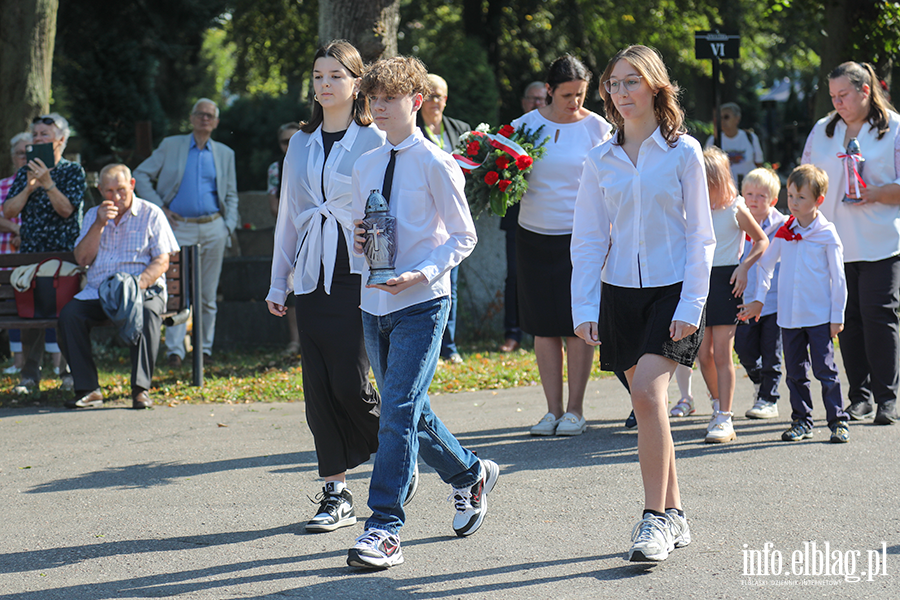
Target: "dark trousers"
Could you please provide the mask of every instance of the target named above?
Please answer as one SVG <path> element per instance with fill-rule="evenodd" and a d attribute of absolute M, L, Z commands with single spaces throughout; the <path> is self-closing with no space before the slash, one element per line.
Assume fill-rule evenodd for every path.
<path fill-rule="evenodd" d="M 90 330 L 108 319 L 101 306 L 100 300 L 75 300 L 69 301 L 60 314 L 58 331 L 60 349 L 70 366 L 76 392 L 92 391 L 99 388 L 97 369 L 93 359 L 90 337 Z M 130 347 L 132 369 L 131 380 L 132 388 L 150 389 L 161 336 L 162 314 L 165 309 L 165 304 L 160 296 L 154 296 L 143 301 L 143 325 L 142 336 L 138 343 Z"/>
<path fill-rule="evenodd" d="M 368 380 L 370 366 L 365 345 L 361 312 L 359 308 L 360 275 L 349 273 L 349 258 L 343 236 L 338 236 L 338 248 L 330 295 L 324 292 L 324 268 L 320 273 L 319 285 L 312 293 L 294 296 L 300 346 L 303 385 L 307 422 L 314 439 L 320 477 L 328 477 L 343 473 L 367 461 L 378 448 L 379 418 L 381 407 L 380 397 Z"/>
<path fill-rule="evenodd" d="M 517 273 L 516 250 L 516 231 L 514 227 L 504 231 L 506 239 L 506 250 L 507 272 L 504 291 L 504 323 L 505 339 L 512 339 L 521 343 L 523 333 L 519 327 L 517 305 Z"/>
<path fill-rule="evenodd" d="M 790 401 L 792 409 L 792 421 L 799 421 L 811 427 L 813 426 L 810 381 L 808 375 L 811 365 L 814 376 L 821 384 L 827 420 L 829 424 L 839 420 L 848 421 L 849 417 L 843 408 L 837 367 L 834 360 L 834 348 L 830 332 L 830 322 L 819 326 L 791 329 L 782 329 L 784 355 L 786 371 L 786 381 L 790 394 Z"/>
<path fill-rule="evenodd" d="M 850 403 L 874 401 L 879 404 L 896 399 L 900 385 L 900 328 L 897 311 L 900 300 L 900 256 L 873 262 L 845 262 L 845 270 L 848 292 L 848 300 L 845 312 L 845 328 L 839 336 L 843 360 L 848 381 L 848 395 Z"/>
<path fill-rule="evenodd" d="M 777 314 L 772 314 L 760 318 L 759 321 L 751 320 L 738 325 L 735 333 L 734 348 L 742 365 L 753 383 L 759 385 L 758 399 L 774 403 L 780 398 L 778 389 L 782 376 L 782 339 L 781 330 L 777 323 Z"/>

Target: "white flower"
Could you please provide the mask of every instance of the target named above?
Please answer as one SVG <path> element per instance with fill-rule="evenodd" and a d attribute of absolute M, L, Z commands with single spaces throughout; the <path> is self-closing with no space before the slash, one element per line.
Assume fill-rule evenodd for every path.
<path fill-rule="evenodd" d="M 489 131 L 490 127 L 490 125 L 486 123 L 481 123 L 476 127 L 476 131 L 485 133 Z"/>

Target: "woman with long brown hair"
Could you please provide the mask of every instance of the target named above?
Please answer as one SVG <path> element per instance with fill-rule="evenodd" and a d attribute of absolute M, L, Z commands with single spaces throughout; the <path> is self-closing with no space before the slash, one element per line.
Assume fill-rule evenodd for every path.
<path fill-rule="evenodd" d="M 678 87 L 671 82 L 659 52 L 645 46 L 631 46 L 617 53 L 609 62 L 601 79 L 600 90 L 607 115 L 618 128 L 611 139 L 588 154 L 576 202 L 572 246 L 572 308 L 576 334 L 591 346 L 599 346 L 602 370 L 626 372 L 638 424 L 638 453 L 644 488 L 644 513 L 633 531 L 628 561 L 662 561 L 673 548 L 690 544 L 690 533 L 682 508 L 675 467 L 675 452 L 667 415 L 667 386 L 678 364 L 690 366 L 696 358 L 703 334 L 705 308 L 715 241 L 701 146 L 683 128 L 683 112 L 678 102 Z"/>
<path fill-rule="evenodd" d="M 379 396 L 368 380 L 369 364 L 365 350 L 359 306 L 363 257 L 347 252 L 352 243 L 351 196 L 351 171 L 359 156 L 383 144 L 384 136 L 374 127 L 367 100 L 358 90 L 364 66 L 358 51 L 349 43 L 340 39 L 318 49 L 313 70 L 314 103 L 310 121 L 291 137 L 283 168 L 270 289 L 267 299 L 269 311 L 276 316 L 286 315 L 285 298 L 290 291 L 295 294 L 307 419 L 315 440 L 319 473 L 325 480 L 317 514 L 305 525 L 308 531 L 325 532 L 356 523 L 351 491 L 346 487 L 346 472 L 364 462 L 377 450 L 380 406 Z"/>

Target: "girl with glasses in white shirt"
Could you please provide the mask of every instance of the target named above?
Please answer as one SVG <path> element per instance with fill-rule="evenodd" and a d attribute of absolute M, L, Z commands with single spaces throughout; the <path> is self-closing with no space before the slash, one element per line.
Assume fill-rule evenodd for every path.
<path fill-rule="evenodd" d="M 625 558 L 634 561 L 662 561 L 674 548 L 690 544 L 690 534 L 681 503 L 676 474 L 674 448 L 667 415 L 667 386 L 678 364 L 690 366 L 695 359 L 703 333 L 704 311 L 715 243 L 701 147 L 683 128 L 684 113 L 677 100 L 678 87 L 670 81 L 659 52 L 644 46 L 631 46 L 617 53 L 608 64 L 600 82 L 606 113 L 618 129 L 610 140 L 589 152 L 576 201 L 571 251 L 573 319 L 576 335 L 599 348 L 602 369 L 625 372 L 631 388 L 632 402 L 638 423 L 638 452 L 645 492 L 643 517 L 633 529 L 632 546 Z"/>

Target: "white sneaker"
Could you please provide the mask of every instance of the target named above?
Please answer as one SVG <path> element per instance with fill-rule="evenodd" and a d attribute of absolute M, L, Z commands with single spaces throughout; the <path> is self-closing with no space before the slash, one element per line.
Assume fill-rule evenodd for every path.
<path fill-rule="evenodd" d="M 565 413 L 557 425 L 555 433 L 560 436 L 576 436 L 582 434 L 586 428 L 586 420 L 583 416 L 579 417 L 571 413 Z"/>
<path fill-rule="evenodd" d="M 669 521 L 670 531 L 673 541 L 674 547 L 677 548 L 685 547 L 691 543 L 691 536 L 689 527 L 687 522 L 686 517 L 679 515 L 675 509 L 668 509 L 665 514 Z"/>
<path fill-rule="evenodd" d="M 13 375 L 18 373 L 22 370 L 20 368 L 14 365 L 13 365 L 2 370 L 3 374 L 9 375 Z"/>
<path fill-rule="evenodd" d="M 714 415 L 705 439 L 706 443 L 723 443 L 737 439 L 733 428 L 732 419 L 733 412 L 729 412 L 715 411 Z"/>
<path fill-rule="evenodd" d="M 648 515 L 636 524 L 632 532 L 632 546 L 627 554 L 627 561 L 648 561 L 657 562 L 667 559 L 669 552 L 675 549 L 670 527 L 669 518 L 652 515 Z"/>
<path fill-rule="evenodd" d="M 367 529 L 363 535 L 358 537 L 354 545 L 348 552 L 347 565 L 354 567 L 377 569 L 383 569 L 403 563 L 403 557 L 399 537 L 386 531 L 377 529 Z"/>
<path fill-rule="evenodd" d="M 66 374 L 61 377 L 61 381 L 60 388 L 63 391 L 74 391 L 74 380 L 72 374 Z"/>
<path fill-rule="evenodd" d="M 481 460 L 481 478 L 472 486 L 465 488 L 452 488 L 449 500 L 453 500 L 456 511 L 453 521 L 453 528 L 456 534 L 461 537 L 471 535 L 479 529 L 487 512 L 487 502 L 488 494 L 493 490 L 499 475 L 499 466 L 492 460 Z"/>
<path fill-rule="evenodd" d="M 562 418 L 557 419 L 553 414 L 548 412 L 536 425 L 531 428 L 530 433 L 533 436 L 550 436 L 555 435 L 557 427 L 562 419 Z"/>
<path fill-rule="evenodd" d="M 720 404 L 718 399 L 711 399 L 712 407 L 712 412 L 709 423 L 707 429 L 708 432 L 711 431 L 715 423 L 715 418 L 717 413 L 719 412 Z"/>
<path fill-rule="evenodd" d="M 19 396 L 40 396 L 40 389 L 38 383 L 32 379 L 27 378 L 21 380 L 19 384 L 14 387 L 14 393 Z"/>
<path fill-rule="evenodd" d="M 779 416 L 776 402 L 768 402 L 758 398 L 753 407 L 746 412 L 745 417 L 753 419 L 769 419 L 776 418 Z"/>

